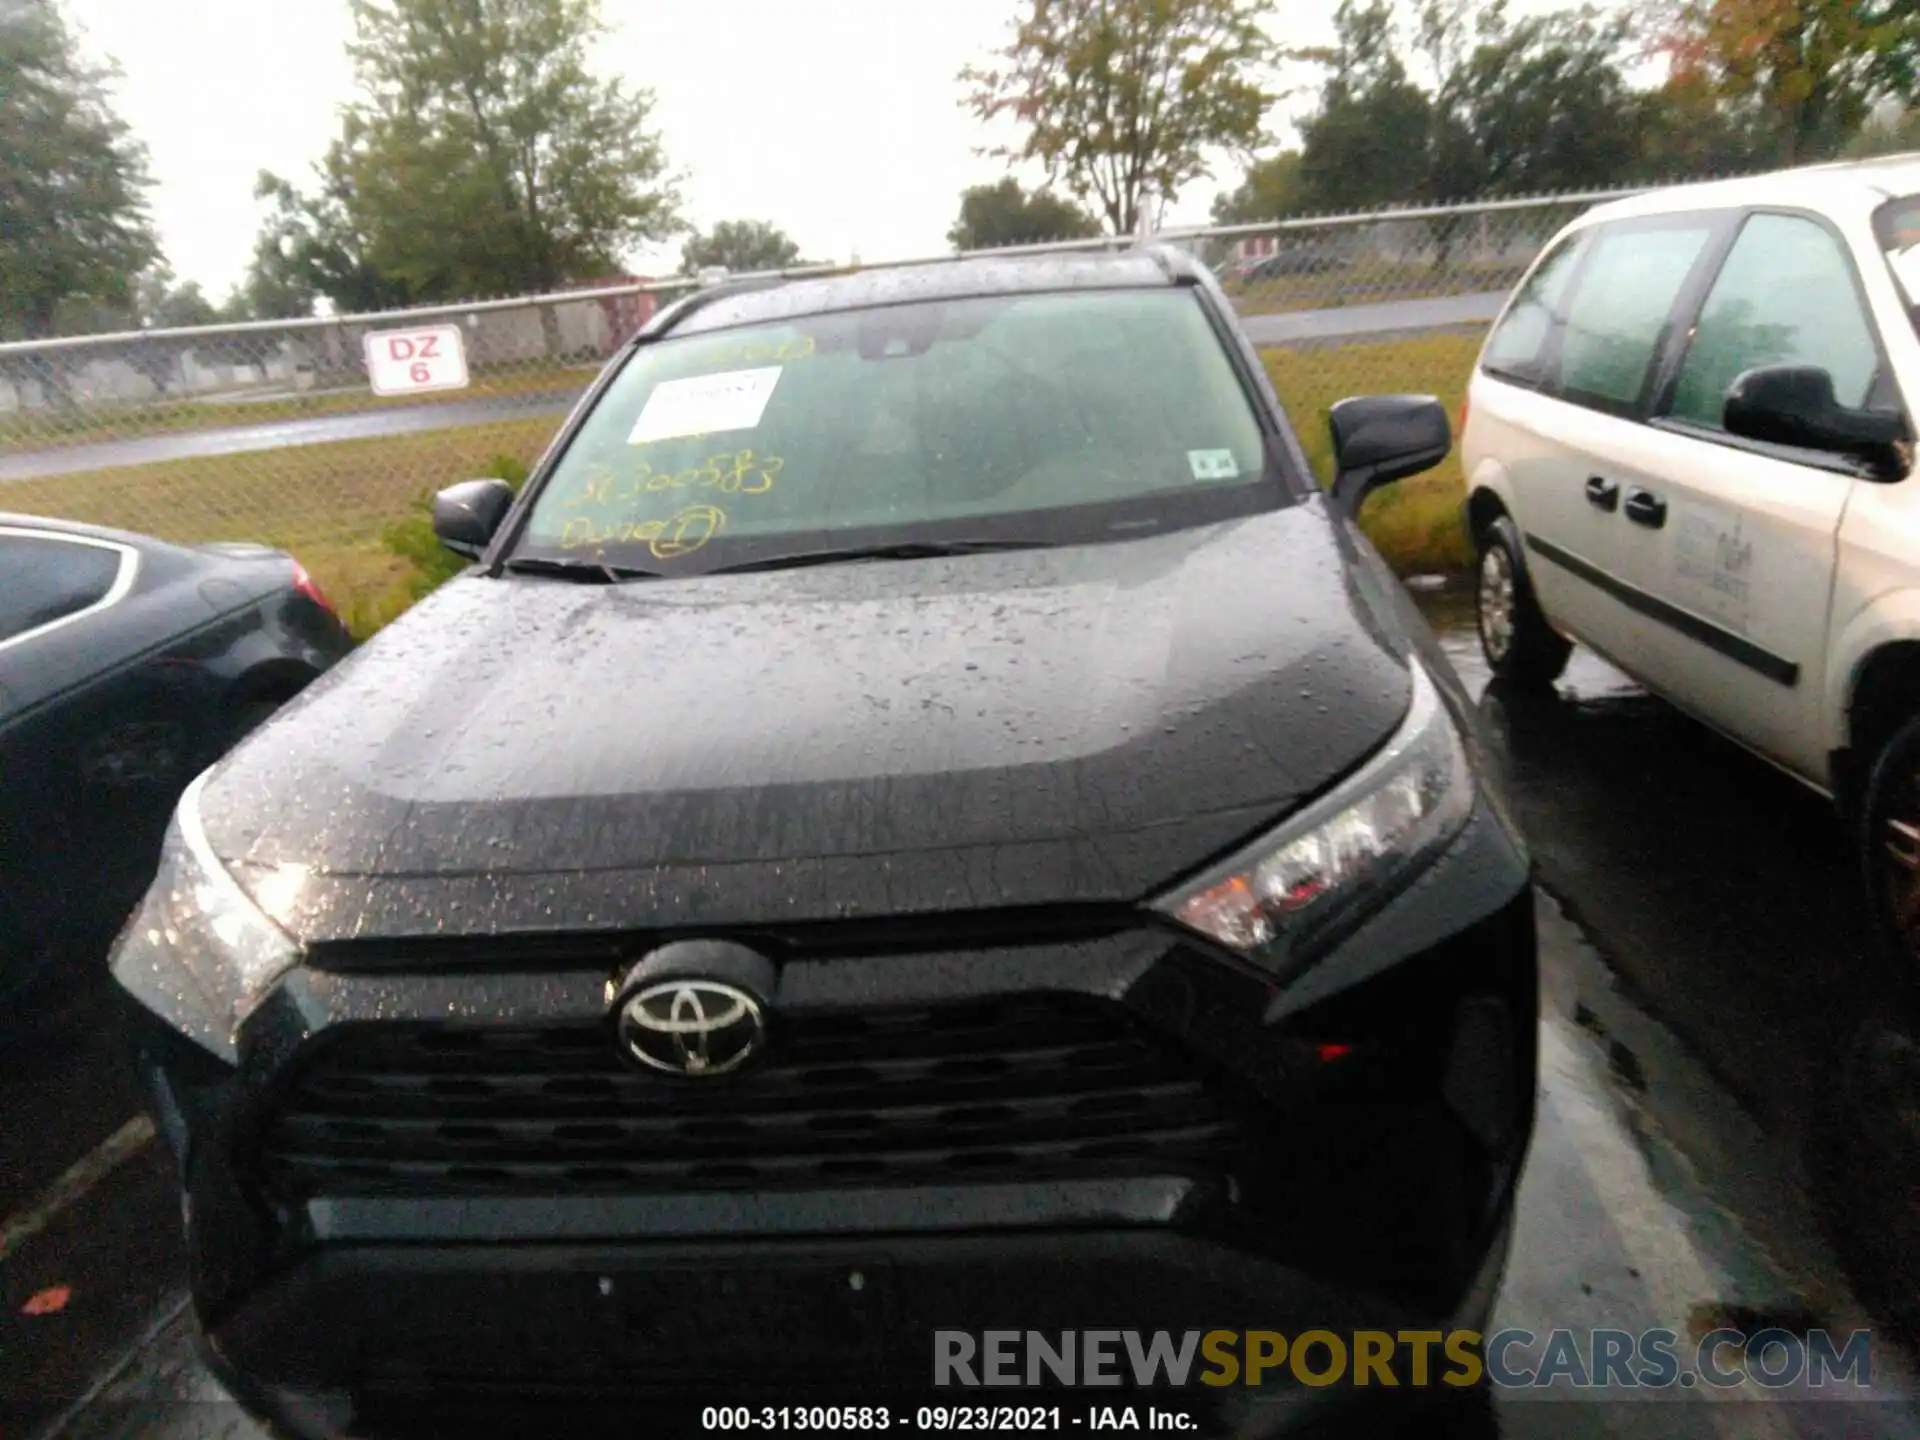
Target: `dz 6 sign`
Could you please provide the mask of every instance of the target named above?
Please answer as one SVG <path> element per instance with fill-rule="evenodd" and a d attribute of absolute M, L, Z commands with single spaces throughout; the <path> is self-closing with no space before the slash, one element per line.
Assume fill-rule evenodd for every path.
<path fill-rule="evenodd" d="M 455 324 L 368 332 L 363 337 L 366 366 L 372 390 L 377 396 L 462 388 L 470 384 L 461 331 Z"/>

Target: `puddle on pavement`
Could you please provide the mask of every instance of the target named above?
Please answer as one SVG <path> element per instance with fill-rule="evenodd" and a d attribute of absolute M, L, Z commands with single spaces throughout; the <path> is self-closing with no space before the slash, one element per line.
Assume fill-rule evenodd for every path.
<path fill-rule="evenodd" d="M 1848 1312 L 1865 1324 L 1863 1311 L 1844 1285 L 1835 1285 L 1841 1269 L 1827 1250 L 1798 1185 L 1782 1173 L 1790 1160 L 1669 1030 L 1633 1004 L 1597 950 L 1550 895 L 1540 897 L 1543 961 L 1558 972 L 1542 993 L 1590 1044 L 1612 1089 L 1609 1099 L 1645 1164 L 1648 1181 L 1686 1226 L 1694 1250 L 1715 1274 L 1716 1295 L 1702 1298 L 1695 1315 L 1731 1308 L 1758 1315 L 1801 1318 L 1800 1323 L 1840 1325 Z"/>
<path fill-rule="evenodd" d="M 1527 827 L 1542 865 L 1543 888 L 1564 890 L 1563 896 L 1541 894 L 1542 1007 L 1585 1041 L 1652 1184 L 1686 1227 L 1703 1261 L 1716 1271 L 1716 1296 L 1703 1296 L 1688 1320 L 1707 1329 L 1730 1315 L 1796 1330 L 1817 1323 L 1840 1329 L 1877 1326 L 1854 1291 L 1831 1238 L 1832 1198 L 1815 1197 L 1816 1184 L 1833 1177 L 1809 1174 L 1807 1137 L 1769 1113 L 1726 1067 L 1712 1064 L 1621 971 L 1582 920 L 1586 891 L 1607 895 L 1581 868 L 1591 857 L 1591 835 L 1571 843 L 1553 822 L 1580 828 L 1596 807 L 1616 808 L 1624 797 L 1590 775 L 1579 784 L 1554 769 L 1568 754 L 1552 749 L 1537 763 L 1515 759 L 1505 706 L 1488 698 L 1482 702 L 1504 767 L 1521 765 L 1535 817 Z M 1664 737 L 1690 727 L 1591 652 L 1577 647 L 1553 704 L 1613 726 L 1644 726 Z M 1472 695 L 1483 697 L 1490 679 L 1478 646 L 1471 585 L 1409 587 Z M 1717 1024 L 1719 1016 L 1709 991 L 1682 1024 Z M 1688 936 L 1681 932 L 1669 938 L 1674 963 L 1686 964 Z M 1614 851 L 1614 867 L 1632 873 L 1643 858 Z M 1716 764 L 1718 740 L 1705 738 L 1696 758 Z M 1602 855 L 1618 831 L 1595 825 Z M 1613 908 L 1636 891 L 1629 885 L 1613 890 Z M 1695 736 L 1678 737 L 1693 753 Z"/>

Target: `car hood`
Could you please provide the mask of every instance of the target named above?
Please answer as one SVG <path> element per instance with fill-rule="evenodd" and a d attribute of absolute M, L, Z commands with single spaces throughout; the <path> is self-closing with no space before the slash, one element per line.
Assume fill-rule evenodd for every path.
<path fill-rule="evenodd" d="M 305 942 L 420 935 L 735 926 L 1142 898 L 1292 809 L 1358 763 L 1388 735 L 1410 702 L 1404 643 L 1359 588 L 1348 539 L 1320 500 L 1244 520 L 1113 544 L 605 585 L 475 574 L 453 580 L 311 687 L 208 777 L 199 812 L 210 845 L 280 924 Z"/>

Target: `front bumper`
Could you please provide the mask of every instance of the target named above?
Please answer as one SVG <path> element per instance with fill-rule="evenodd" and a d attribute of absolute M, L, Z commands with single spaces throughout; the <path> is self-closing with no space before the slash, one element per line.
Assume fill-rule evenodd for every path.
<path fill-rule="evenodd" d="M 787 957 L 770 1010 L 773 1024 L 814 1037 L 907 1005 L 933 1020 L 863 1029 L 851 1042 L 870 1066 L 771 1066 L 751 1113 L 700 1113 L 698 1131 L 662 1129 L 636 1079 L 578 1070 L 579 1039 L 607 1021 L 606 969 L 472 963 L 451 972 L 299 970 L 249 1023 L 234 1070 L 154 1022 L 142 1051 L 161 1126 L 182 1164 L 193 1291 L 211 1363 L 243 1402 L 303 1435 L 405 1433 L 404 1418 L 470 1400 L 492 1413 L 668 1396 L 711 1404 L 929 1392 L 936 1330 L 1384 1330 L 1478 1328 L 1504 1257 L 1514 1188 L 1532 1126 L 1537 1011 L 1533 914 L 1524 861 L 1501 823 L 1483 809 L 1436 867 L 1338 950 L 1285 989 L 1181 933 L 1132 917 L 1104 933 L 938 954 L 877 951 Z M 1270 1405 L 1231 1420 L 1244 1392 L 1191 1398 L 1229 1434 L 1294 1416 Z M 1019 1021 L 934 1041 L 951 1009 L 1014 1003 Z M 586 1085 L 597 1122 L 570 1126 L 535 1098 Z M 1021 1037 L 1061 1016 L 1104 1030 L 1052 1048 Z M 823 1099 L 795 1112 L 784 1096 L 819 1073 Z M 1076 1076 L 1088 1048 L 1109 1055 L 1098 1085 Z M 953 1402 L 1031 1398 L 984 1390 L 950 1392 Z M 1311 1409 L 1353 1395 L 1292 1390 Z M 1155 1070 L 1119 1056 L 1136 1042 Z M 990 1086 L 970 1105 L 959 1083 Z"/>
<path fill-rule="evenodd" d="M 1352 1395 L 1280 1384 L 1210 1388 L 1194 1375 L 1179 1390 L 1033 1389 L 931 1384 L 938 1331 L 1169 1331 L 1481 1329 L 1507 1256 L 1509 1226 L 1491 1235 L 1481 1265 L 1449 1315 L 1412 1311 L 1200 1238 L 1159 1229 L 1125 1228 L 754 1243 L 538 1245 L 516 1247 L 355 1245 L 330 1249 L 268 1282 L 228 1324 L 205 1331 L 202 1353 L 240 1399 L 300 1436 L 416 1435 L 430 1421 L 435 1433 L 543 1434 L 564 1414 L 567 1433 L 656 1433 L 694 1426 L 697 1406 L 892 1406 L 898 1428 L 917 1405 L 1061 1405 L 1070 1415 L 1090 1404 L 1151 1400 L 1204 1417 L 1207 1435 L 1276 1434 L 1349 1408 Z"/>

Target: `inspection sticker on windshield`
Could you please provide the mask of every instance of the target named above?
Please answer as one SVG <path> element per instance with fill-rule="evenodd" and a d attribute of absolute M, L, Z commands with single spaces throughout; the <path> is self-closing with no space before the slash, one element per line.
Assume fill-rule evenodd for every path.
<path fill-rule="evenodd" d="M 1236 478 L 1240 472 L 1235 458 L 1231 450 L 1223 449 L 1191 450 L 1187 451 L 1191 472 L 1196 480 L 1219 480 Z"/>
<path fill-rule="evenodd" d="M 656 384 L 627 439 L 630 444 L 756 428 L 783 369 L 778 365 L 672 380 Z"/>

